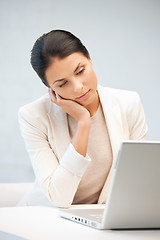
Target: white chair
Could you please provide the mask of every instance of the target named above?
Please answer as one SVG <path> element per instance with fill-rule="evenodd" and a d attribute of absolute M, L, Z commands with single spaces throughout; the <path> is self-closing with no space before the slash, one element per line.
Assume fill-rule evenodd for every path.
<path fill-rule="evenodd" d="M 23 196 L 33 185 L 33 183 L 31 182 L 27 182 L 23 183 L 0 183 L 0 207 L 7 207 L 16 206 L 19 201 Z"/>

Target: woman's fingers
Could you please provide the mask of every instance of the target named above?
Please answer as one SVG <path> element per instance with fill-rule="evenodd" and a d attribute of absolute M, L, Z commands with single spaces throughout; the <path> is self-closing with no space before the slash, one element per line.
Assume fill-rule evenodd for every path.
<path fill-rule="evenodd" d="M 55 91 L 55 94 L 57 102 L 59 102 L 61 98 L 60 97 Z"/>
<path fill-rule="evenodd" d="M 61 99 L 61 97 L 55 92 L 50 88 L 48 91 L 49 91 L 50 99 L 53 103 L 58 103 Z"/>
<path fill-rule="evenodd" d="M 53 102 L 57 101 L 56 100 L 56 96 L 52 89 L 50 87 L 48 91 L 49 92 L 50 100 Z"/>

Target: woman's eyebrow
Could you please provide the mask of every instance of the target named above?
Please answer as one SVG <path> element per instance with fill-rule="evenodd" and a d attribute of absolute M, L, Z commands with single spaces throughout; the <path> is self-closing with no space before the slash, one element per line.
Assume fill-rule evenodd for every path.
<path fill-rule="evenodd" d="M 82 63 L 80 62 L 74 71 L 75 73 L 79 67 L 79 65 Z"/>
<path fill-rule="evenodd" d="M 63 78 L 64 79 L 55 80 L 53 84 L 57 83 L 55 82 L 63 81 L 65 79 Z"/>
<path fill-rule="evenodd" d="M 63 77 L 62 79 L 56 80 L 55 80 L 53 84 L 55 84 L 57 82 L 65 80 L 64 79 Z M 76 72 L 79 67 L 81 63 L 81 61 L 77 66 L 75 70 L 73 71 Z"/>

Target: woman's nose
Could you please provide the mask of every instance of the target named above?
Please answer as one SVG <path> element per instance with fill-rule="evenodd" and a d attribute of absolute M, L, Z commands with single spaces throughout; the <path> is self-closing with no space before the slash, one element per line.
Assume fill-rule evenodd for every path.
<path fill-rule="evenodd" d="M 77 79 L 75 79 L 74 84 L 74 91 L 76 92 L 80 92 L 78 91 L 83 90 L 83 83 Z"/>

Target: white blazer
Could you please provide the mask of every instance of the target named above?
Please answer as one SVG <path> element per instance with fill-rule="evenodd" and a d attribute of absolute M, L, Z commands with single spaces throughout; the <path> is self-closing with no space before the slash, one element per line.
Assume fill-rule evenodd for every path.
<path fill-rule="evenodd" d="M 89 156 L 84 157 L 78 153 L 76 151 L 70 141 L 67 118 L 67 114 L 58 106 L 50 101 L 48 94 L 35 101 L 20 108 L 19 113 L 19 121 L 22 135 L 25 141 L 26 148 L 30 157 L 36 178 L 34 187 L 21 201 L 20 205 L 45 205 L 63 207 L 68 207 L 71 205 L 81 179 L 91 160 Z M 106 87 L 98 86 L 98 91 L 106 123 L 108 128 L 112 151 L 113 157 L 113 161 L 112 166 L 103 188 L 99 197 L 98 203 L 105 203 L 110 182 L 118 151 L 122 140 L 145 140 L 147 129 L 144 112 L 139 95 L 135 92 L 108 88 Z"/>

